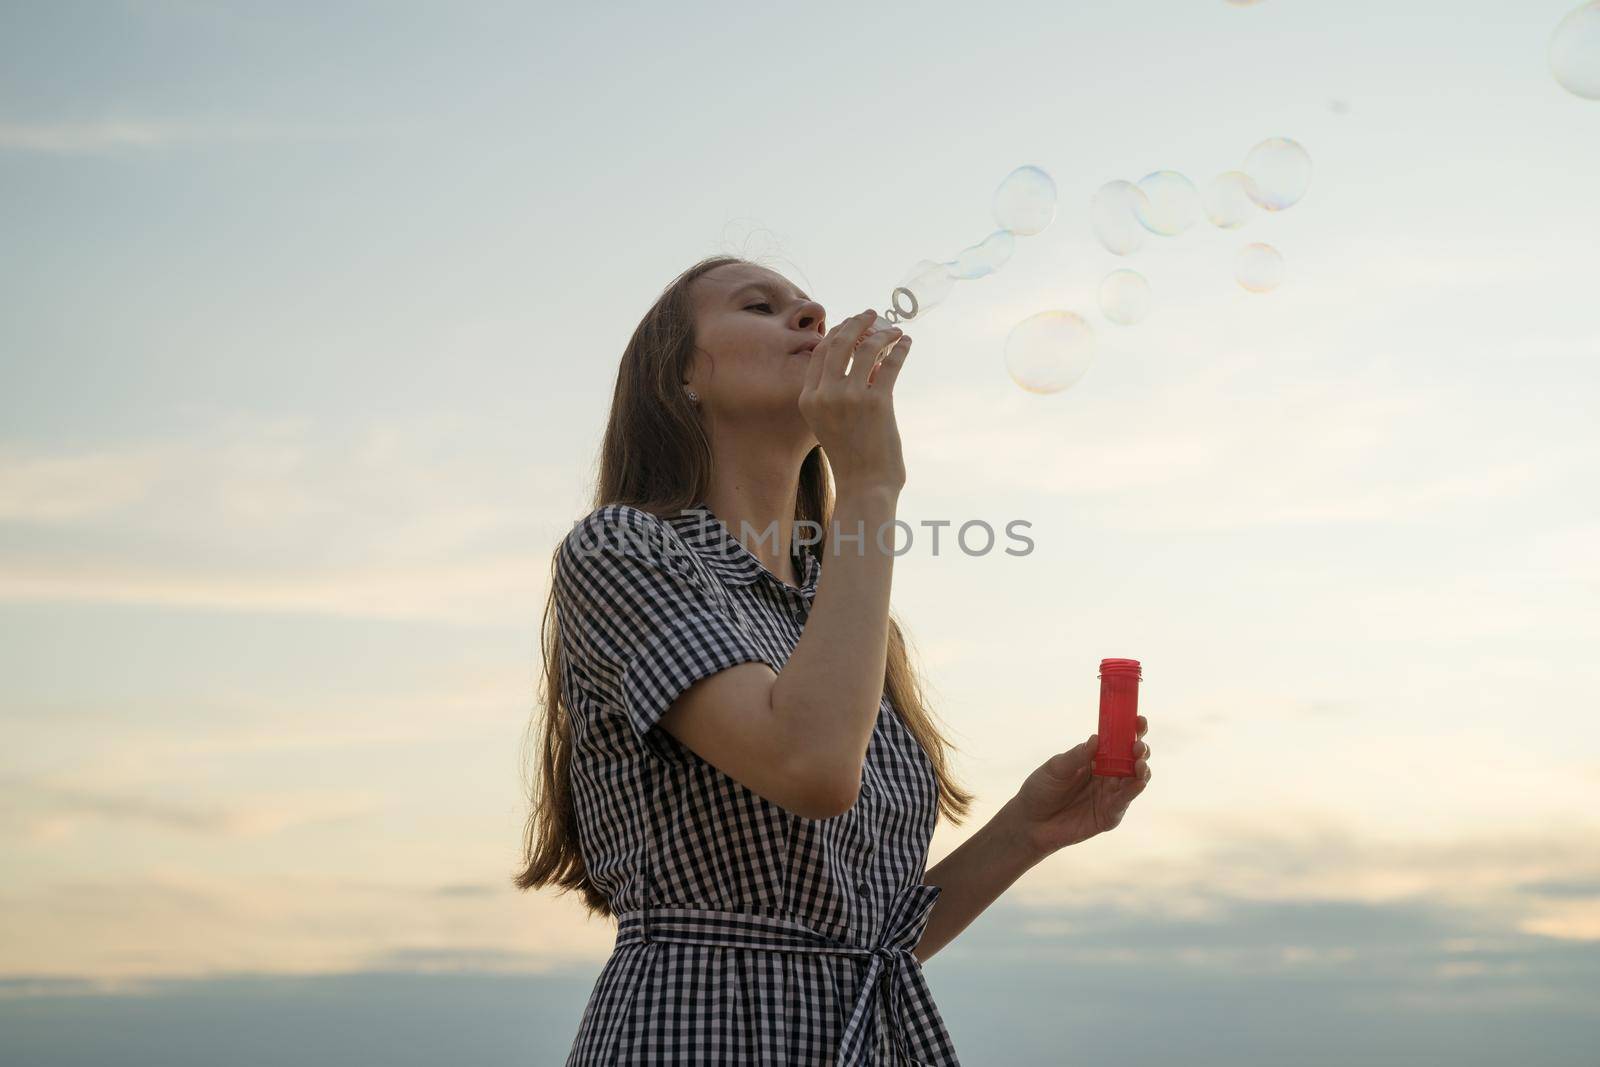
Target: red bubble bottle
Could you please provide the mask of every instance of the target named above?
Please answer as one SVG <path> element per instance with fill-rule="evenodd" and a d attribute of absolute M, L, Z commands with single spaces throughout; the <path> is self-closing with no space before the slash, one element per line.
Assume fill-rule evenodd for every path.
<path fill-rule="evenodd" d="M 1100 662 L 1099 675 L 1101 682 L 1096 752 L 1092 762 L 1092 773 L 1099 776 L 1132 777 L 1134 773 L 1137 720 L 1138 690 L 1142 675 L 1140 661 L 1132 659 L 1106 658 Z"/>

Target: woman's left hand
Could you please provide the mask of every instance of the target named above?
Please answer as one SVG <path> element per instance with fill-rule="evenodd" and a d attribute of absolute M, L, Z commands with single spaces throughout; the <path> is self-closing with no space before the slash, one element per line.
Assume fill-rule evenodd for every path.
<path fill-rule="evenodd" d="M 1013 801 L 1028 845 L 1041 857 L 1117 827 L 1133 799 L 1142 793 L 1151 776 L 1148 760 L 1151 749 L 1142 739 L 1149 727 L 1144 715 L 1136 715 L 1135 765 L 1133 777 L 1096 776 L 1092 772 L 1092 762 L 1099 738 L 1092 733 L 1087 741 L 1050 758 L 1026 779 Z"/>

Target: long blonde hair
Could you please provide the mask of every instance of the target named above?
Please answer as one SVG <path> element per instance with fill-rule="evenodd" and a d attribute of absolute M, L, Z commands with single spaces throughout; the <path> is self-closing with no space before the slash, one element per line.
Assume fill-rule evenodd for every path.
<path fill-rule="evenodd" d="M 679 275 L 645 314 L 623 352 L 602 447 L 592 506 L 627 504 L 666 518 L 703 500 L 711 485 L 712 450 L 698 415 L 681 388 L 694 352 L 694 309 L 689 285 L 705 272 L 726 264 L 751 262 L 741 257 L 715 256 L 701 260 Z M 539 736 L 529 786 L 532 808 L 525 827 L 523 867 L 512 880 L 522 890 L 554 885 L 563 893 L 576 888 L 590 914 L 612 915 L 608 899 L 588 878 L 580 849 L 569 777 L 571 754 L 570 716 L 560 685 L 560 643 L 554 577 L 559 546 L 551 561 L 551 582 L 541 624 L 543 660 L 539 690 L 542 701 Z M 887 695 L 927 754 L 937 774 L 940 813 L 959 825 L 967 815 L 974 796 L 956 783 L 949 768 L 949 746 L 927 705 L 903 630 L 891 610 L 885 681 Z M 835 490 L 821 446 L 812 449 L 802 464 L 794 516 L 830 530 Z M 803 546 L 806 552 L 822 553 L 825 544 Z"/>

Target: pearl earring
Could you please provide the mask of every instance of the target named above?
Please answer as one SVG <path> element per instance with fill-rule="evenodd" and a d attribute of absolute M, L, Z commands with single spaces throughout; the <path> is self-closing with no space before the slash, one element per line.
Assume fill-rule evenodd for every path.
<path fill-rule="evenodd" d="M 697 403 L 699 400 L 698 394 L 692 389 L 688 389 L 686 392 L 689 400 L 693 403 Z"/>

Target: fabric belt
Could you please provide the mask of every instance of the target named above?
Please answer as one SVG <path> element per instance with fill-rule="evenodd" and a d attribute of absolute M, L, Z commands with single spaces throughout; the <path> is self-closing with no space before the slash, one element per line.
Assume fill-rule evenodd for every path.
<path fill-rule="evenodd" d="M 864 946 L 842 942 L 793 919 L 737 912 L 659 906 L 619 913 L 617 946 L 658 942 L 704 945 L 794 953 L 853 956 L 869 962 L 838 1048 L 835 1067 L 866 1067 L 872 1063 L 882 1027 L 887 1025 L 890 1042 L 901 1062 L 916 1067 L 960 1067 L 950 1040 L 913 950 L 921 937 L 941 887 L 921 883 L 901 890 L 890 904 L 883 930 L 874 944 Z"/>

